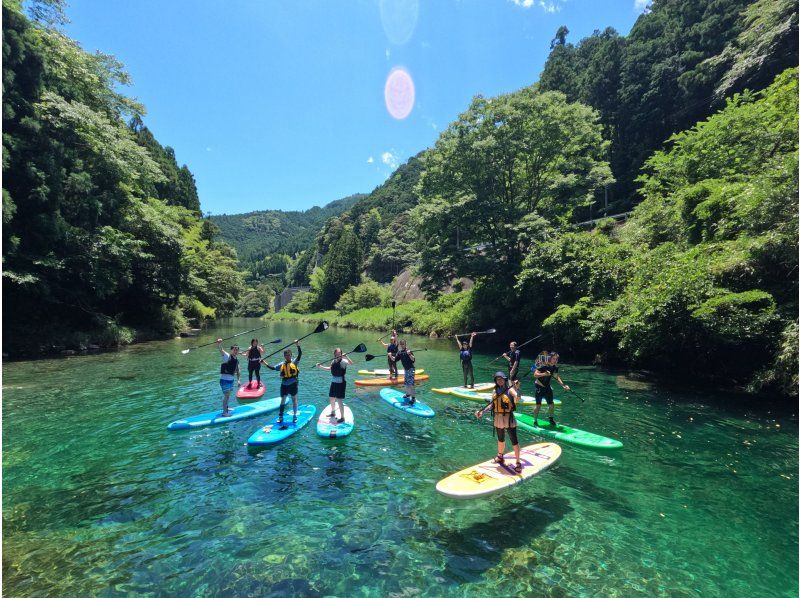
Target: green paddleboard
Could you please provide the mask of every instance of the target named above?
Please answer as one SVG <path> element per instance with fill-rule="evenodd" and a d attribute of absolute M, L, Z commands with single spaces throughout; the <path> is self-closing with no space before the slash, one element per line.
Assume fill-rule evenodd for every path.
<path fill-rule="evenodd" d="M 534 418 L 530 415 L 514 412 L 518 427 L 540 436 L 579 446 L 600 450 L 620 449 L 623 445 L 620 441 L 560 424 L 554 427 L 549 424 L 546 418 L 539 420 L 539 426 L 534 426 Z"/>

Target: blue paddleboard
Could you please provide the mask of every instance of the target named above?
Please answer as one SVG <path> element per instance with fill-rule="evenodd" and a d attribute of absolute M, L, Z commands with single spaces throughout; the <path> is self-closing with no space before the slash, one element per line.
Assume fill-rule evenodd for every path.
<path fill-rule="evenodd" d="M 225 424 L 266 414 L 279 408 L 281 399 L 279 397 L 255 402 L 244 405 L 240 405 L 231 410 L 232 415 L 228 417 L 222 417 L 222 411 L 218 410 L 197 415 L 174 421 L 168 425 L 168 430 L 176 430 L 193 429 L 216 425 Z"/>
<path fill-rule="evenodd" d="M 273 417 L 249 437 L 247 443 L 250 446 L 267 446 L 276 444 L 281 442 L 299 431 L 309 423 L 316 413 L 316 406 L 308 404 L 298 406 L 297 417 L 297 421 L 293 423 L 294 412 L 290 401 L 283 416 L 283 424 L 278 424 L 279 415 Z"/>
<path fill-rule="evenodd" d="M 407 400 L 403 398 L 404 394 L 396 389 L 385 388 L 380 390 L 380 395 L 382 399 L 394 407 L 411 414 L 422 417 L 433 417 L 436 413 L 427 405 L 418 400 L 412 406 Z"/>
<path fill-rule="evenodd" d="M 350 408 L 346 404 L 344 407 L 344 413 L 343 417 L 345 421 L 341 423 L 338 422 L 338 418 L 341 414 L 338 408 L 338 402 L 335 409 L 334 417 L 331 417 L 331 409 L 330 405 L 326 406 L 321 413 L 316 426 L 317 433 L 320 437 L 327 438 L 341 438 L 349 435 L 352 431 L 354 427 L 354 417 Z"/>

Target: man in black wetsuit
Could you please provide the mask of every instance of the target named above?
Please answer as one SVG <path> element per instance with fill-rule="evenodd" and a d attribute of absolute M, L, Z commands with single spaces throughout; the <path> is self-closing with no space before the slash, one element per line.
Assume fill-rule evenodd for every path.
<path fill-rule="evenodd" d="M 509 380 L 513 382 L 517 377 L 521 356 L 521 351 L 517 347 L 517 343 L 512 340 L 509 351 L 501 355 L 508 361 L 509 375 Z"/>
<path fill-rule="evenodd" d="M 546 363 L 532 368 L 535 379 L 535 393 L 536 405 L 534 409 L 534 425 L 538 427 L 538 415 L 541 407 L 542 397 L 548 402 L 548 408 L 549 422 L 551 426 L 557 426 L 554 417 L 554 404 L 553 391 L 551 385 L 553 376 L 565 390 L 571 390 L 568 385 L 564 384 L 559 374 L 557 365 L 559 357 L 558 353 L 550 353 Z"/>

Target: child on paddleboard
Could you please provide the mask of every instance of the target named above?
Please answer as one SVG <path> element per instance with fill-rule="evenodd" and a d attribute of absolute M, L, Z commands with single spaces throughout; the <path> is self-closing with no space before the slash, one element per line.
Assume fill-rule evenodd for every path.
<path fill-rule="evenodd" d="M 391 332 L 390 341 L 387 343 L 380 341 L 383 346 L 387 348 L 387 359 L 389 370 L 389 378 L 396 379 L 398 376 L 396 362 L 393 358 L 396 356 L 398 348 L 397 343 L 397 332 L 393 329 Z"/>
<path fill-rule="evenodd" d="M 530 369 L 533 369 L 536 405 L 534 409 L 534 425 L 538 426 L 538 417 L 543 397 L 548 405 L 549 424 L 554 427 L 557 425 L 554 419 L 554 404 L 553 391 L 551 385 L 553 376 L 566 391 L 570 390 L 570 387 L 563 382 L 559 374 L 557 365 L 559 357 L 558 353 L 553 352 L 546 355 L 546 359 L 543 364 L 537 358 L 537 364 Z"/>
<path fill-rule="evenodd" d="M 492 393 L 492 398 L 484 409 L 476 411 L 475 415 L 478 419 L 487 411 L 491 409 L 494 417 L 493 425 L 497 435 L 498 445 L 498 453 L 494 460 L 497 464 L 504 465 L 505 443 L 505 433 L 507 429 L 516 459 L 514 471 L 519 474 L 523 468 L 520 458 L 520 448 L 517 435 L 517 424 L 514 417 L 514 413 L 519 395 L 516 390 L 508 385 L 508 377 L 504 372 L 498 371 L 494 377 L 495 386 Z"/>
<path fill-rule="evenodd" d="M 472 361 L 472 348 L 476 332 L 472 332 L 468 341 L 460 341 L 458 335 L 454 336 L 460 352 L 460 357 L 464 380 L 464 387 L 467 387 L 467 381 L 469 377 L 469 388 L 474 389 L 474 377 Z"/>
<path fill-rule="evenodd" d="M 255 374 L 257 382 L 256 389 L 262 386 L 260 377 L 261 359 L 265 351 L 264 347 L 258 343 L 258 339 L 252 339 L 250 346 L 247 352 L 248 362 L 248 389 L 252 388 L 253 374 Z"/>
<path fill-rule="evenodd" d="M 389 358 L 395 362 L 395 372 L 397 359 L 403 364 L 404 374 L 405 394 L 403 398 L 408 401 L 412 406 L 416 403 L 415 392 L 415 357 L 413 353 L 407 349 L 407 344 L 405 340 L 399 340 L 397 354 Z"/>
<path fill-rule="evenodd" d="M 352 365 L 353 363 L 348 356 L 342 354 L 341 348 L 334 349 L 334 357 L 329 366 L 317 365 L 322 369 L 330 371 L 332 376 L 329 392 L 329 398 L 331 409 L 331 419 L 336 417 L 335 405 L 338 401 L 340 417 L 337 419 L 337 423 L 345 422 L 344 415 L 344 405 L 343 401 L 345 396 L 346 386 L 345 374 L 348 365 Z"/>
<path fill-rule="evenodd" d="M 228 417 L 233 414 L 229 410 L 229 401 L 230 395 L 234 387 L 233 383 L 235 374 L 237 386 L 240 384 L 240 370 L 237 356 L 239 351 L 238 345 L 232 345 L 228 354 L 222 347 L 223 339 L 218 338 L 216 342 L 222 357 L 222 362 L 220 370 L 220 386 L 223 393 L 222 417 Z"/>
<path fill-rule="evenodd" d="M 508 352 L 501 354 L 508 362 L 509 373 L 508 376 L 511 381 L 517 380 L 518 371 L 521 358 L 521 352 L 517 347 L 517 342 L 512 341 Z"/>
<path fill-rule="evenodd" d="M 278 371 L 281 378 L 281 385 L 280 390 L 281 402 L 278 423 L 281 429 L 286 429 L 283 420 L 286 398 L 291 395 L 293 406 L 293 424 L 297 421 L 298 402 L 297 398 L 298 388 L 299 369 L 298 364 L 302 356 L 302 352 L 299 341 L 295 339 L 294 344 L 297 346 L 298 352 L 297 358 L 293 358 L 292 350 L 288 349 L 284 351 L 284 362 L 277 366 L 273 366 L 266 362 L 263 362 L 265 366 L 274 371 Z"/>

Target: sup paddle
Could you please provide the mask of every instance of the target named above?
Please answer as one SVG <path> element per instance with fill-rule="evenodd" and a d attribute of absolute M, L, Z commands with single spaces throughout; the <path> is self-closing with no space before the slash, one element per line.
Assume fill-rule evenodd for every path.
<path fill-rule="evenodd" d="M 369 354 L 368 353 L 365 357 L 365 361 L 370 361 L 376 358 L 377 357 L 382 357 L 386 355 L 377 356 Z M 411 349 L 406 351 L 412 353 L 417 352 L 426 351 L 429 349 L 425 348 L 421 348 L 423 349 L 415 349 L 417 350 Z"/>
<path fill-rule="evenodd" d="M 181 351 L 182 354 L 187 354 L 192 351 L 201 348 L 216 344 L 217 341 L 213 341 L 205 344 L 188 348 Z M 232 339 L 241 335 L 257 331 L 267 327 L 266 325 L 261 327 L 257 328 L 238 333 L 230 337 L 222 338 L 223 341 Z M 268 342 L 263 344 L 275 344 L 279 343 L 283 340 L 279 338 Z"/>
<path fill-rule="evenodd" d="M 492 328 L 489 329 L 485 331 L 483 331 L 475 332 L 476 335 L 481 334 L 492 334 L 496 333 L 496 329 Z M 466 337 L 471 336 L 472 333 L 464 333 L 462 334 L 449 336 L 446 338 L 451 338 Z"/>
<path fill-rule="evenodd" d="M 518 350 L 530 343 L 544 336 L 544 333 L 541 334 L 521 344 L 516 347 L 517 349 Z M 501 355 L 492 360 L 488 365 L 490 365 L 505 355 L 505 353 Z"/>
<path fill-rule="evenodd" d="M 413 323 L 412 321 L 408 321 L 399 327 L 402 329 L 402 328 L 406 328 L 412 325 Z M 376 342 L 378 342 L 382 340 L 391 334 L 391 332 L 390 332 L 379 338 Z M 395 330 L 394 326 L 392 330 Z"/>
<path fill-rule="evenodd" d="M 342 357 L 343 357 L 352 353 L 363 353 L 367 351 L 367 348 L 365 344 L 361 343 L 355 348 L 351 351 L 343 354 Z M 317 367 L 321 365 L 326 362 L 320 362 L 316 364 L 312 367 Z"/>
<path fill-rule="evenodd" d="M 327 321 L 322 321 L 312 332 L 288 344 L 274 352 L 266 356 L 262 357 L 262 361 L 267 359 L 288 348 L 300 341 L 314 334 L 318 333 L 323 332 L 328 329 L 329 325 Z"/>

